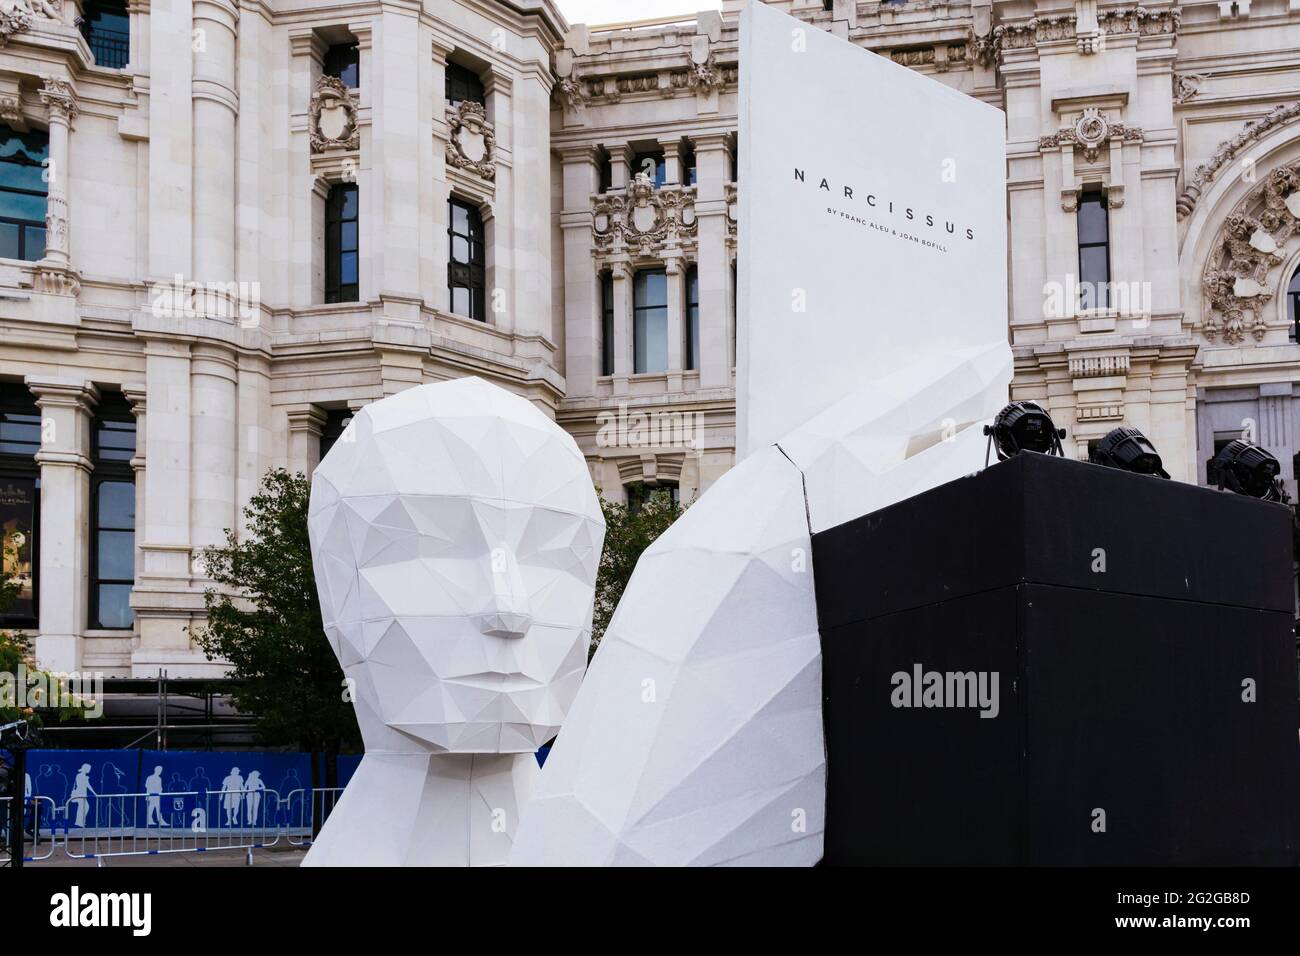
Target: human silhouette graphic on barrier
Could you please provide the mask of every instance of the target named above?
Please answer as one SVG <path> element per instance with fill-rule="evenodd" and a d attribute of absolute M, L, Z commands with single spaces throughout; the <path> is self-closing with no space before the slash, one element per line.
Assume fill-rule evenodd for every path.
<path fill-rule="evenodd" d="M 146 826 L 171 827 L 161 813 L 161 799 L 163 791 L 162 772 L 162 766 L 155 766 L 153 774 L 146 779 L 145 787 L 147 811 L 146 816 Z"/>
<path fill-rule="evenodd" d="M 88 764 L 82 764 L 75 778 L 68 805 L 70 815 L 75 805 L 76 811 L 75 826 L 83 829 L 86 825 L 86 821 L 89 808 L 89 796 L 98 796 L 91 785 L 89 776 L 92 765 Z"/>
<path fill-rule="evenodd" d="M 239 825 L 240 808 L 243 800 L 243 792 L 245 788 L 245 782 L 238 767 L 233 767 L 230 773 L 222 782 L 221 792 L 223 796 L 222 804 L 225 820 L 224 826 L 235 827 Z"/>

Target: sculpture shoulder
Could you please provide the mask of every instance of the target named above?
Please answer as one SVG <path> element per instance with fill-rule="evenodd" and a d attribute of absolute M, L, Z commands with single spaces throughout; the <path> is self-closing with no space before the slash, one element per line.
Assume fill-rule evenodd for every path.
<path fill-rule="evenodd" d="M 521 823 L 511 863 L 518 865 L 641 865 L 810 864 L 820 859 L 824 811 L 824 757 L 820 705 L 821 668 L 807 519 L 801 474 L 778 448 L 758 451 L 723 477 L 642 556 L 548 760 Z"/>

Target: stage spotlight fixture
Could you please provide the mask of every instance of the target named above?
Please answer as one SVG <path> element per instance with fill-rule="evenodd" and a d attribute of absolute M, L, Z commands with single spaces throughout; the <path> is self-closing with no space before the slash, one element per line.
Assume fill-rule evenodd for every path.
<path fill-rule="evenodd" d="M 1166 479 L 1171 476 L 1162 469 L 1162 461 L 1154 446 L 1138 428 L 1123 426 L 1112 430 L 1097 443 L 1091 459 L 1094 463 L 1135 473 L 1160 477 Z"/>
<path fill-rule="evenodd" d="M 1066 433 L 1064 429 L 1057 429 L 1046 411 L 1034 401 L 1018 401 L 1005 406 L 999 413 L 991 426 L 985 426 L 984 433 L 989 436 L 991 445 L 996 445 L 998 460 L 1006 460 L 1023 451 L 1030 451 L 1064 457 L 1060 440 Z M 989 457 L 986 450 L 986 464 Z"/>
<path fill-rule="evenodd" d="M 1288 497 L 1280 478 L 1281 467 L 1277 459 L 1265 449 L 1244 440 L 1238 439 L 1230 442 L 1215 456 L 1214 465 L 1217 472 L 1219 490 L 1229 489 L 1236 493 L 1264 500 L 1286 502 Z"/>

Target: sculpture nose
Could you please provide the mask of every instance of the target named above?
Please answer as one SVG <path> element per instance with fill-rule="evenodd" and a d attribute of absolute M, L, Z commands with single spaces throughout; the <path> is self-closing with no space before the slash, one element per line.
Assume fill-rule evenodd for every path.
<path fill-rule="evenodd" d="M 533 623 L 527 593 L 513 551 L 503 547 L 492 550 L 492 593 L 484 611 L 477 615 L 479 630 L 485 635 L 507 638 L 517 638 L 525 635 Z"/>

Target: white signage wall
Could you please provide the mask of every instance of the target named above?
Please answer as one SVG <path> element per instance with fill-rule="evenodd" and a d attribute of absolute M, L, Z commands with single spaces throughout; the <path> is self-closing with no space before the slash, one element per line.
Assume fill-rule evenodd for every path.
<path fill-rule="evenodd" d="M 1000 110 L 754 1 L 741 15 L 737 404 L 739 457 L 774 441 L 867 382 L 930 354 L 1007 340 L 1005 117 Z"/>

